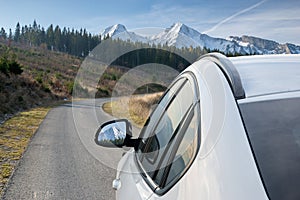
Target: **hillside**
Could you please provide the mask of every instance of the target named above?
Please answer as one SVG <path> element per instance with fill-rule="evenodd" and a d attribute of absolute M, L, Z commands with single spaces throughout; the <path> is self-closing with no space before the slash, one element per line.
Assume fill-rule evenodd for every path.
<path fill-rule="evenodd" d="M 23 46 L 14 43 L 8 44 L 7 40 L 0 40 L 0 59 L 6 57 L 9 61 L 14 60 L 22 67 L 23 71 L 22 73 L 18 75 L 13 73 L 5 74 L 0 72 L 0 122 L 4 120 L 13 114 L 26 109 L 47 104 L 70 97 L 72 90 L 74 78 L 81 63 L 82 59 L 66 54 L 47 50 L 47 49 Z"/>

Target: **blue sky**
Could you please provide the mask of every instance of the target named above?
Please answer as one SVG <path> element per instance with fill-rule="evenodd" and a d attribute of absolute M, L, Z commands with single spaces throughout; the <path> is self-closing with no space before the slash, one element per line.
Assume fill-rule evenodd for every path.
<path fill-rule="evenodd" d="M 235 0 L 230 1 L 222 0 L 216 0 L 212 1 L 204 0 L 167 1 L 149 0 L 143 0 L 113 1 L 107 0 L 103 1 L 99 0 L 74 1 L 66 0 L 13 0 L 15 1 L 0 0 L 0 27 L 4 27 L 8 31 L 9 28 L 15 29 L 17 21 L 22 25 L 32 24 L 34 18 L 41 25 L 46 28 L 51 24 L 69 27 L 78 29 L 82 27 L 93 33 L 98 33 L 107 27 L 119 23 L 124 24 L 130 31 L 138 28 L 151 27 L 165 28 L 169 27 L 176 22 L 181 22 L 203 33 L 216 37 L 226 37 L 230 35 L 251 35 L 265 38 L 275 40 L 282 43 L 289 42 L 300 45 L 300 1 L 298 0 Z"/>

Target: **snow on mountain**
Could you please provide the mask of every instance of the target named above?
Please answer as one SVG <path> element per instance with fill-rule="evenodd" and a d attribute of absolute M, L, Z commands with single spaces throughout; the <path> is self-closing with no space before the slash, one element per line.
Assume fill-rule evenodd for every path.
<path fill-rule="evenodd" d="M 200 33 L 192 29 L 181 23 L 176 23 L 170 28 L 164 29 L 166 30 L 150 38 L 153 43 L 158 44 L 166 44 L 169 46 L 175 46 L 179 48 L 184 47 L 188 46 L 187 45 L 195 47 L 199 46 L 198 42 L 194 40 L 194 37 L 197 37 Z"/>
<path fill-rule="evenodd" d="M 250 53 L 249 47 L 245 45 L 240 45 L 236 42 L 220 38 L 214 38 L 209 36 L 205 34 L 202 34 L 195 30 L 181 23 L 177 23 L 167 29 L 163 32 L 151 38 L 155 44 L 166 44 L 170 46 L 175 46 L 179 48 L 184 47 L 196 47 L 200 46 L 201 48 L 205 47 L 212 50 L 217 49 L 223 52 L 228 53 L 233 53 L 237 52 L 242 53 Z"/>
<path fill-rule="evenodd" d="M 274 41 L 264 39 L 250 36 L 243 36 L 241 37 L 231 36 L 225 39 L 219 38 L 215 38 L 205 34 L 202 34 L 196 30 L 183 24 L 179 22 L 174 24 L 169 28 L 166 29 L 162 32 L 149 38 L 141 36 L 132 32 L 128 32 L 124 25 L 119 24 L 109 27 L 102 32 L 101 36 L 103 38 L 108 35 L 114 39 L 118 38 L 122 40 L 129 40 L 133 42 L 138 42 L 136 41 L 152 44 L 158 44 L 162 45 L 175 46 L 178 48 L 187 47 L 197 47 L 206 48 L 212 50 L 216 49 L 225 53 L 255 54 L 279 54 L 300 53 L 300 46 L 292 44 L 280 44 Z"/>
<path fill-rule="evenodd" d="M 124 139 L 126 135 L 126 134 L 121 131 L 121 130 L 114 126 L 111 127 L 105 131 L 105 135 L 103 132 L 99 134 L 100 140 L 108 140 L 113 141 L 117 139 Z"/>
<path fill-rule="evenodd" d="M 295 44 L 286 43 L 285 46 L 286 44 L 287 52 L 294 54 L 300 54 L 300 46 L 294 45 Z"/>
<path fill-rule="evenodd" d="M 128 32 L 125 26 L 121 24 L 117 24 L 113 26 L 111 26 L 107 28 L 100 34 L 102 39 L 108 36 L 114 39 L 116 39 L 118 38 L 125 41 L 129 40 L 132 42 L 142 42 L 147 43 L 149 42 L 148 39 L 142 36 L 138 35 L 133 32 Z"/>
<path fill-rule="evenodd" d="M 244 36 L 240 37 L 235 36 L 231 36 L 227 39 L 234 41 L 241 45 L 243 44 L 247 44 L 247 46 L 252 50 L 250 51 L 255 52 L 261 54 L 299 54 L 300 52 L 300 46 L 299 46 L 292 44 L 287 43 L 285 44 L 280 44 L 277 42 L 270 40 L 260 38 L 251 36 Z"/>
<path fill-rule="evenodd" d="M 116 25 L 111 26 L 105 29 L 101 34 L 101 36 L 105 37 L 106 36 L 108 35 L 109 37 L 113 37 L 111 36 L 119 34 L 126 31 L 127 31 L 127 30 L 124 25 L 120 24 L 116 24 Z"/>

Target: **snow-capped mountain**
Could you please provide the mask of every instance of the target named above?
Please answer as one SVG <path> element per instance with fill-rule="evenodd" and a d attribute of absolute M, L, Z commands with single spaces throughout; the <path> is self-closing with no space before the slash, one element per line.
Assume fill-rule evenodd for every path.
<path fill-rule="evenodd" d="M 100 34 L 102 39 L 108 36 L 114 39 L 116 39 L 118 38 L 125 41 L 129 40 L 133 42 L 138 42 L 136 41 L 147 43 L 149 42 L 148 39 L 142 36 L 138 35 L 133 32 L 128 32 L 125 26 L 120 24 L 115 24 L 117 25 L 111 26 L 107 28 Z"/>
<path fill-rule="evenodd" d="M 99 135 L 99 139 L 101 140 L 105 140 L 103 141 L 107 140 L 112 141 L 120 139 L 124 139 L 126 135 L 126 134 L 116 127 L 114 126 L 111 127 L 104 132 L 106 133 L 102 132 Z"/>
<path fill-rule="evenodd" d="M 223 52 L 228 53 L 253 54 L 296 54 L 300 53 L 300 46 L 288 43 L 284 44 L 280 44 L 274 41 L 259 38 L 250 36 L 243 36 L 241 37 L 231 36 L 226 39 L 220 38 L 215 38 L 210 36 L 206 34 L 202 34 L 196 30 L 181 23 L 174 23 L 171 27 L 166 29 L 162 32 L 158 34 L 151 37 L 144 37 L 134 33 L 135 32 L 128 32 L 124 25 L 119 24 L 109 27 L 102 32 L 101 36 L 103 38 L 108 35 L 114 39 L 119 38 L 122 40 L 129 40 L 133 42 L 138 42 L 136 41 L 152 44 L 159 44 L 163 45 L 166 44 L 169 46 L 176 46 L 177 48 L 188 47 L 197 47 L 206 48 L 212 50 L 216 49 Z"/>
<path fill-rule="evenodd" d="M 285 44 L 280 44 L 277 42 L 270 40 L 255 37 L 251 36 L 245 36 L 245 35 L 241 37 L 231 36 L 227 39 L 236 42 L 240 45 L 248 46 L 250 47 L 252 51 L 257 52 L 260 54 L 299 54 L 300 52 L 300 46 L 299 46 L 292 44 L 287 43 Z"/>
<path fill-rule="evenodd" d="M 243 53 L 250 53 L 250 48 L 238 45 L 235 41 L 232 41 L 220 38 L 214 38 L 209 36 L 205 34 L 202 34 L 195 30 L 181 23 L 177 23 L 167 29 L 163 32 L 151 38 L 155 44 L 161 43 L 159 44 L 166 44 L 170 46 L 175 46 L 179 48 L 184 47 L 198 47 L 212 49 L 210 50 L 217 49 L 226 53 L 232 53 L 236 52 Z"/>
<path fill-rule="evenodd" d="M 116 24 L 116 25 L 111 26 L 105 29 L 101 34 L 101 36 L 105 37 L 105 36 L 109 35 L 107 36 L 111 37 L 115 35 L 119 34 L 125 31 L 127 31 L 124 25 L 120 24 Z"/>

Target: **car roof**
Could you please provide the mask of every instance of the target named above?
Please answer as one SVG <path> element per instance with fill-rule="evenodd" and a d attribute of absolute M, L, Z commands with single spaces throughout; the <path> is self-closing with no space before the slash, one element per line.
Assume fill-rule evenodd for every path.
<path fill-rule="evenodd" d="M 230 58 L 228 59 L 232 62 L 239 74 L 246 98 L 276 94 L 290 92 L 300 91 L 300 55 L 295 55 L 287 54 L 285 55 L 267 55 L 245 56 Z"/>

